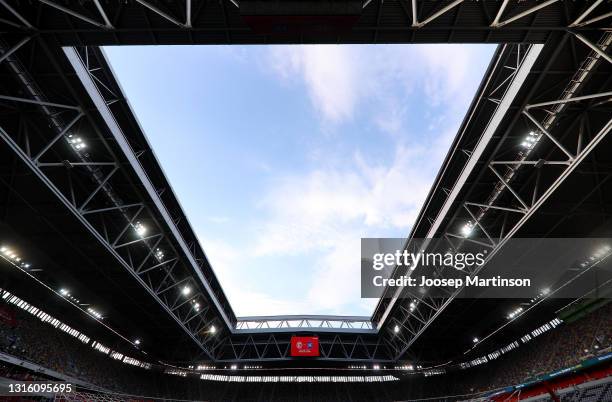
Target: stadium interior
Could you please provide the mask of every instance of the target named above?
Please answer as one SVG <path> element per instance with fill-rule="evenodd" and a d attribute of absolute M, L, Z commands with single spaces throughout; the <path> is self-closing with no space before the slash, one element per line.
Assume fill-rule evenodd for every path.
<path fill-rule="evenodd" d="M 27 396 L 0 393 L 3 401 L 612 401 L 612 283 L 605 280 L 577 297 L 553 297 L 558 290 L 574 286 L 574 278 L 605 266 L 612 251 L 612 4 L 609 0 L 568 1 L 560 0 L 335 0 L 331 1 L 212 0 L 0 0 L 0 391 L 16 383 L 69 383 L 74 389 L 49 393 L 39 390 Z M 406 240 L 407 249 L 414 239 L 443 239 L 467 242 L 470 236 L 489 239 L 492 255 L 514 238 L 592 238 L 592 249 L 572 261 L 574 275 L 529 299 L 470 299 L 444 288 L 445 297 L 387 288 L 371 316 L 294 315 L 237 317 L 208 259 L 101 47 L 129 45 L 354 44 L 384 44 L 489 43 L 498 46 Z M 296 340 L 317 346 L 314 357 L 294 355 Z M 398 267 L 393 276 L 405 275 Z"/>

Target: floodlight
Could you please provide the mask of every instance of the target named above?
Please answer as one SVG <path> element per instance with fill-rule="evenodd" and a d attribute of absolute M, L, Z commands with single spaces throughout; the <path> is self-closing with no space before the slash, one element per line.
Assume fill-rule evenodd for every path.
<path fill-rule="evenodd" d="M 231 370 L 236 370 L 237 369 L 237 365 L 233 364 L 235 365 L 231 365 Z"/>
<path fill-rule="evenodd" d="M 373 369 L 375 370 L 379 370 L 380 368 L 381 367 L 377 364 L 375 364 L 374 366 L 373 364 Z"/>
<path fill-rule="evenodd" d="M 69 291 L 66 289 L 62 288 L 61 290 L 60 288 L 60 292 L 63 296 L 67 296 L 69 295 Z"/>
<path fill-rule="evenodd" d="M 521 144 L 524 148 L 529 149 L 533 149 L 533 148 L 539 140 L 539 135 L 532 131 L 528 133 L 528 134 L 523 140 Z"/>
<path fill-rule="evenodd" d="M 68 138 L 70 143 L 73 147 L 74 149 L 79 150 L 86 148 L 86 144 L 81 138 L 77 136 L 69 135 Z"/>
<path fill-rule="evenodd" d="M 133 342 L 137 345 L 140 345 L 141 341 L 138 339 L 137 339 Z"/>
<path fill-rule="evenodd" d="M 480 340 L 476 337 L 473 338 L 473 343 L 478 343 L 479 341 Z"/>
<path fill-rule="evenodd" d="M 138 236 L 142 237 L 146 234 L 147 230 L 146 226 L 145 226 L 140 222 L 139 221 L 135 223 L 134 228 Z"/>
<path fill-rule="evenodd" d="M 548 288 L 544 288 L 542 291 L 542 295 L 548 295 L 550 293 L 550 289 Z"/>
<path fill-rule="evenodd" d="M 394 330 L 395 333 L 398 333 L 400 330 L 399 326 L 397 325 L 395 325 Z"/>
<path fill-rule="evenodd" d="M 465 237 L 469 237 L 473 230 L 473 223 L 470 221 L 468 221 L 461 229 L 461 234 Z"/>
<path fill-rule="evenodd" d="M 191 293 L 191 288 L 188 286 L 184 286 L 186 287 L 183 287 L 181 291 L 183 295 L 187 296 L 188 295 Z"/>
<path fill-rule="evenodd" d="M 163 260 L 164 256 L 164 251 L 159 248 L 158 247 L 155 251 L 155 256 L 157 259 L 157 260 L 161 262 Z"/>
<path fill-rule="evenodd" d="M 213 325 L 212 324 L 209 330 L 209 332 L 213 334 L 216 333 L 216 327 Z"/>

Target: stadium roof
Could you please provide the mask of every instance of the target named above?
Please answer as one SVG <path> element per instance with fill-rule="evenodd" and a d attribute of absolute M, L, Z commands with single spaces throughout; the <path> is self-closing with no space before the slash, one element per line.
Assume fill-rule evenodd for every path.
<path fill-rule="evenodd" d="M 610 38 L 600 0 L 587 4 L 556 1 L 518 3 L 489 1 L 415 2 L 368 2 L 359 9 L 355 25 L 345 31 L 322 34 L 310 24 L 290 34 L 256 33 L 271 29 L 257 15 L 250 19 L 239 15 L 296 13 L 295 9 L 276 11 L 243 3 L 192 2 L 196 9 L 143 1 L 132 3 L 85 3 L 69 9 L 50 0 L 11 7 L 6 1 L 0 4 L 2 22 L 9 27 L 2 37 L 0 100 L 3 104 L 1 161 L 4 232 L 34 267 L 45 267 L 32 274 L 57 288 L 75 286 L 90 293 L 77 296 L 99 307 L 109 324 L 143 340 L 159 358 L 178 360 L 197 358 L 227 361 L 287 361 L 288 332 L 251 331 L 240 334 L 236 319 L 170 186 L 97 45 L 120 44 L 236 43 L 521 42 L 500 47 L 425 204 L 411 236 L 442 234 L 471 218 L 463 203 L 478 204 L 488 230 L 516 236 L 609 236 L 610 162 L 610 117 L 608 105 L 611 89 Z M 392 298 L 382 301 L 371 320 L 376 331 L 328 331 L 296 329 L 292 332 L 319 333 L 325 358 L 331 362 L 362 361 L 397 361 L 411 357 L 427 362 L 457 357 L 469 341 L 455 336 L 459 331 L 485 333 L 496 327 L 516 301 L 470 303 L 451 299 L 417 314 L 406 314 L 408 301 Z M 549 140 L 538 145 L 538 166 L 517 159 L 517 145 L 535 119 Z M 35 290 L 16 270 L 10 285 L 66 317 L 69 311 L 53 301 L 57 294 Z M 520 214 L 485 206 L 495 192 L 494 200 L 515 204 L 530 200 Z M 557 306 L 551 301 L 529 314 L 534 321 L 546 322 Z M 526 329 L 520 322 L 488 341 L 496 346 Z M 511 177 L 499 175 L 487 166 L 512 157 Z M 84 316 L 71 318 L 109 340 L 113 336 Z M 88 149 L 80 150 L 75 137 L 65 137 L 76 126 Z M 564 170 L 544 165 L 569 153 Z M 272 29 L 288 25 L 275 17 Z M 395 324 L 403 328 L 400 336 L 393 329 Z M 315 27 L 329 27 L 317 19 Z M 162 259 L 155 253 L 163 248 Z"/>

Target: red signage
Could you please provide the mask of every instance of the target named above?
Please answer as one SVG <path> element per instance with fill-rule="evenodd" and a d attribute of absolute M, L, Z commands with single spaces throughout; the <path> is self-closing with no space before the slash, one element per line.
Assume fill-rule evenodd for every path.
<path fill-rule="evenodd" d="M 306 356 L 307 357 L 315 357 L 319 356 L 319 341 L 318 337 L 297 337 L 293 336 L 291 339 L 291 356 L 294 357 Z"/>

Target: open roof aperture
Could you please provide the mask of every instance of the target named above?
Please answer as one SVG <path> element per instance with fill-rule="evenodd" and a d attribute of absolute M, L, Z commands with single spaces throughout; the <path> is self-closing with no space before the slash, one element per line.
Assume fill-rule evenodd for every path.
<path fill-rule="evenodd" d="M 108 47 L 104 49 L 156 154 L 184 208 L 237 316 L 316 314 L 371 316 L 376 300 L 359 298 L 359 250 L 361 237 L 403 237 L 407 236 L 493 53 L 493 45 L 298 45 L 265 47 Z"/>

